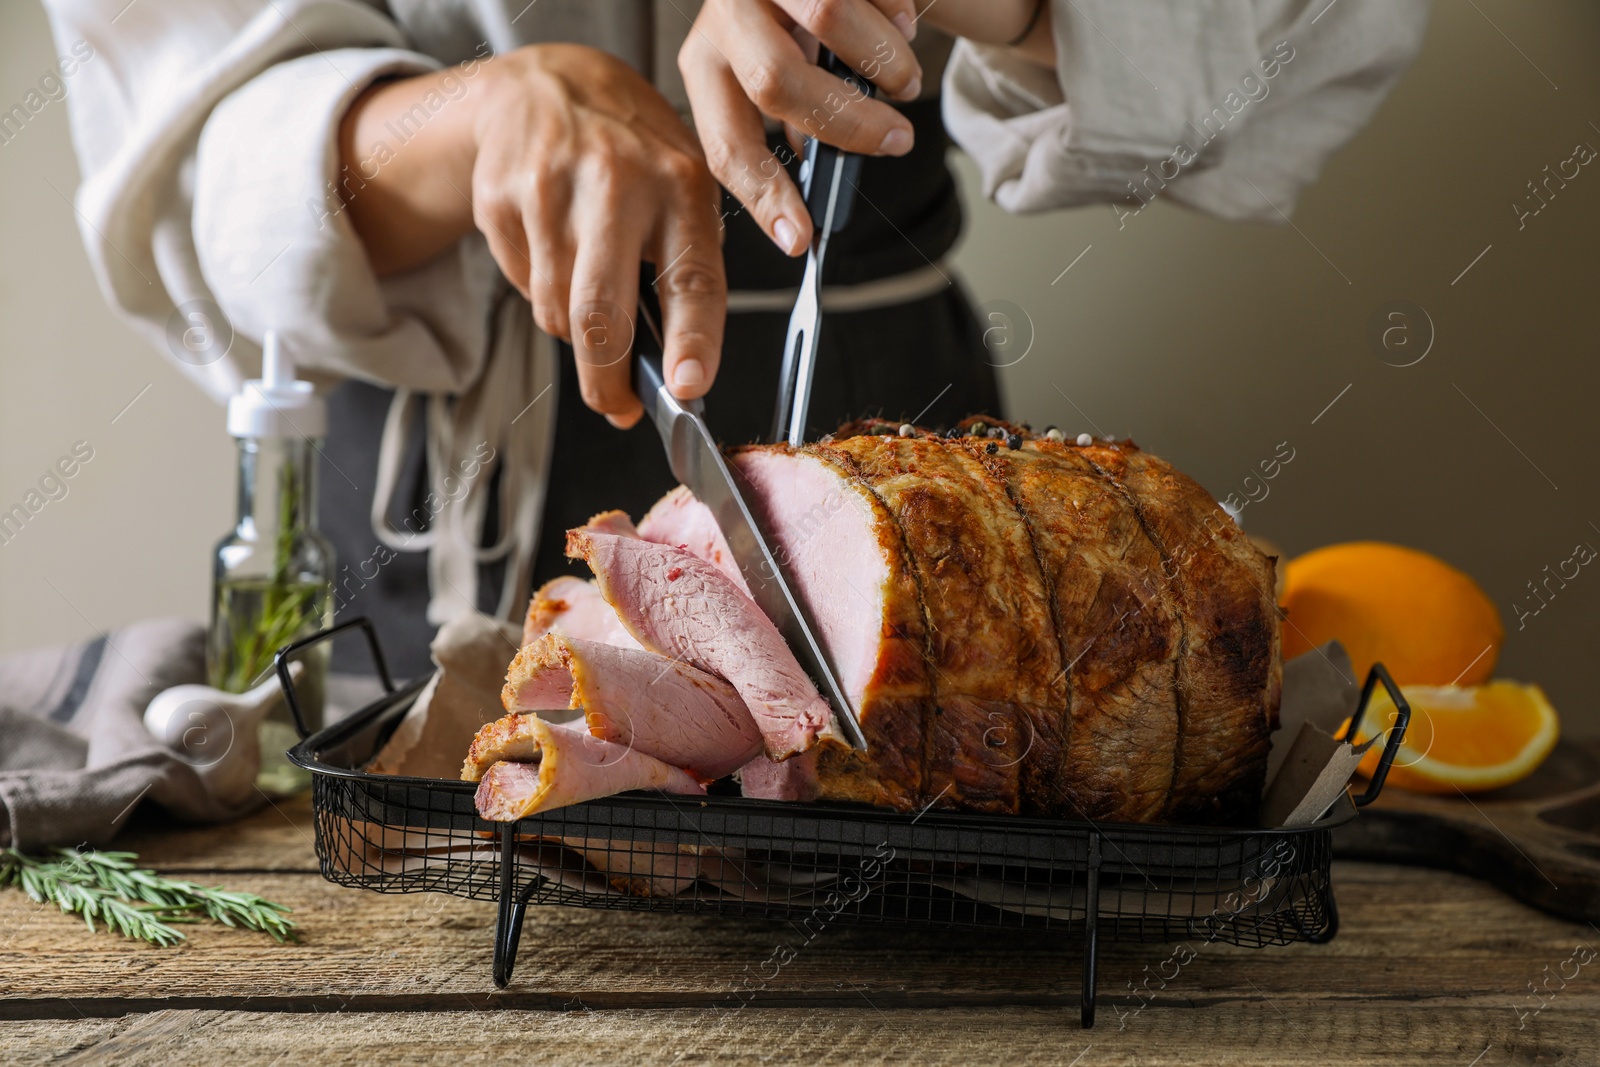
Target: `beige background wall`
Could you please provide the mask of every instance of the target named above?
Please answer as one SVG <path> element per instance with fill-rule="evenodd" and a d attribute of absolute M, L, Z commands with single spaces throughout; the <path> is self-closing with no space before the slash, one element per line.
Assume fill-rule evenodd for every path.
<path fill-rule="evenodd" d="M 1425 547 L 1475 574 L 1501 608 L 1509 633 L 1500 674 L 1544 683 L 1573 733 L 1600 733 L 1591 669 L 1600 655 L 1600 572 L 1586 570 L 1519 632 L 1513 604 L 1529 603 L 1526 585 L 1586 540 L 1600 548 L 1600 475 L 1596 466 L 1597 339 L 1600 335 L 1600 169 L 1587 167 L 1520 233 L 1510 205 L 1545 166 L 1567 158 L 1580 139 L 1600 148 L 1600 8 L 1586 1 L 1439 0 L 1423 55 L 1393 97 L 1304 199 L 1293 229 L 1229 226 L 1159 203 L 1120 227 L 1109 208 L 1012 219 L 977 197 L 958 261 L 977 297 L 1032 332 L 1032 349 L 1004 375 L 1014 413 L 1035 423 L 1131 435 L 1226 496 L 1285 440 L 1296 457 L 1244 513 L 1246 527 L 1296 552 L 1339 539 L 1378 538 Z M 216 410 L 106 310 L 85 261 L 69 200 L 76 181 L 63 103 L 53 103 L 0 153 L 0 511 L 12 506 L 80 439 L 95 456 L 0 555 L 0 652 L 68 639 L 153 614 L 205 614 L 210 546 L 231 521 L 232 448 Z M 36 83 L 54 55 L 42 11 L 27 2 L 0 6 L 0 99 L 8 107 Z M 1426 358 L 1412 367 L 1387 366 L 1368 337 L 1370 321 L 1398 299 L 1423 307 L 1437 336 Z"/>

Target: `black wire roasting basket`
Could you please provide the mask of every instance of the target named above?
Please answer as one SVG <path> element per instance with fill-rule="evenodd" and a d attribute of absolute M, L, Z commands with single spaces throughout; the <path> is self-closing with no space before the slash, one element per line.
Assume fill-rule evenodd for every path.
<path fill-rule="evenodd" d="M 363 771 L 426 685 L 426 677 L 395 687 L 369 621 L 353 619 L 287 646 L 277 654 L 278 671 L 302 739 L 288 757 L 311 773 L 317 855 L 325 879 L 378 892 L 441 892 L 499 902 L 493 980 L 503 988 L 510 980 L 528 904 L 725 915 L 787 920 L 806 938 L 835 923 L 939 927 L 1050 929 L 1083 939 L 1082 1026 L 1093 1026 L 1099 940 L 1154 942 L 1205 941 L 1257 947 L 1331 940 L 1339 926 L 1331 879 L 1331 832 L 1379 793 L 1410 716 L 1405 700 L 1380 664 L 1369 673 L 1347 735 L 1354 737 L 1377 682 L 1384 684 L 1399 712 L 1377 771 L 1363 795 L 1343 794 L 1317 822 L 1292 829 L 1246 829 L 1106 823 L 926 810 L 907 814 L 855 804 L 773 802 L 726 795 L 695 797 L 635 792 L 577 804 L 508 823 L 485 822 L 475 811 L 473 782 L 381 775 Z M 356 627 L 364 631 L 387 695 L 313 735 L 307 730 L 288 667 L 299 652 Z"/>

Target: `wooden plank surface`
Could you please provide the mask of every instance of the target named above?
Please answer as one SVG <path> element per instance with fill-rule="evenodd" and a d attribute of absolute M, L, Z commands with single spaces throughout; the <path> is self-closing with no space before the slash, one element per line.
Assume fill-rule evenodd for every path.
<path fill-rule="evenodd" d="M 435 894 L 380 895 L 333 886 L 312 875 L 263 874 L 231 877 L 227 882 L 292 906 L 304 932 L 299 943 L 279 945 L 262 936 L 205 925 L 188 926 L 189 942 L 165 949 L 87 933 L 81 923 L 9 893 L 0 896 L 0 967 L 10 987 L 0 1017 L 74 1016 L 89 1001 L 156 1007 L 213 1007 L 242 998 L 287 1010 L 392 1007 L 455 1010 L 464 1002 L 524 1007 L 648 1007 L 731 1003 L 744 978 L 767 979 L 759 999 L 796 1003 L 847 1003 L 852 997 L 840 976 L 897 1006 L 974 1003 L 1062 1003 L 1076 1001 L 1081 963 L 1080 947 L 1069 938 L 1022 931 L 923 931 L 834 925 L 807 943 L 793 926 L 772 922 L 547 907 L 530 909 L 513 987 L 496 991 L 490 978 L 494 906 Z M 1481 891 L 1465 877 L 1342 863 L 1337 869 L 1345 925 L 1333 943 L 1260 949 L 1192 942 L 1193 961 L 1161 966 L 1174 952 L 1164 945 L 1108 944 L 1100 955 L 1101 992 L 1111 997 L 1141 985 L 1147 973 L 1181 971 L 1162 995 L 1204 1003 L 1251 991 L 1250 981 L 1280 996 L 1350 999 L 1493 998 L 1524 987 L 1548 963 L 1564 961 L 1582 933 L 1600 949 L 1600 937 Z M 779 943 L 800 949 L 782 969 L 763 966 Z M 1600 973 L 1590 990 L 1580 982 L 1568 996 L 1600 996 Z"/>
<path fill-rule="evenodd" d="M 880 1010 L 866 1004 L 843 1008 L 748 1009 L 726 1015 L 701 1010 L 283 1015 L 262 1012 L 162 1011 L 114 1019 L 3 1024 L 8 1064 L 174 1064 L 282 1065 L 315 1062 L 437 1064 L 455 1067 L 464 1062 L 536 1062 L 542 1065 L 659 1063 L 679 1065 L 766 1062 L 829 1065 L 953 1063 L 975 1065 L 1063 1064 L 1078 1067 L 1161 1064 L 1320 1067 L 1335 1063 L 1493 1067 L 1510 1064 L 1592 1064 L 1597 1047 L 1594 1018 L 1550 1011 L 1522 1031 L 1494 1014 L 1462 1006 L 1364 1004 L 1331 1010 L 1258 998 L 1252 1002 L 1197 1011 L 1151 1009 L 1119 1030 L 1113 1023 L 1082 1032 L 1049 1008 L 954 1008 L 922 1012 Z"/>
<path fill-rule="evenodd" d="M 386 1057 L 418 1062 L 453 1061 L 534 1040 L 542 1062 L 858 1062 L 1069 1063 L 1090 1044 L 1080 1063 L 1475 1063 L 1600 1063 L 1600 958 L 1579 967 L 1571 961 L 1579 944 L 1600 948 L 1600 931 L 1546 916 L 1460 874 L 1342 862 L 1334 867 L 1342 930 L 1331 944 L 1258 949 L 1208 945 L 1102 945 L 1100 1025 L 1087 1033 L 1076 1027 L 1081 950 L 1070 938 L 1027 932 L 934 932 L 830 926 L 808 942 L 788 924 L 547 907 L 530 909 L 514 983 L 502 992 L 491 984 L 493 905 L 434 894 L 385 895 L 332 886 L 317 875 L 304 798 L 222 829 L 143 828 L 122 841 L 152 867 L 263 894 L 293 907 L 304 936 L 296 945 L 200 924 L 177 948 L 159 949 L 85 931 L 80 921 L 33 904 L 14 892 L 0 893 L 0 1062 L 275 1062 Z M 780 943 L 800 949 L 782 969 L 762 967 Z"/>

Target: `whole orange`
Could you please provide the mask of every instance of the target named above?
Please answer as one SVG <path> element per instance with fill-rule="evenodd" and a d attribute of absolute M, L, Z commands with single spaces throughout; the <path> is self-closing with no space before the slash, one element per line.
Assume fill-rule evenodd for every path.
<path fill-rule="evenodd" d="M 1490 679 L 1505 635 L 1497 608 L 1470 576 L 1429 554 L 1402 546 L 1378 542 L 1352 542 L 1323 547 L 1289 561 L 1285 573 L 1283 654 L 1286 659 L 1336 638 L 1348 650 L 1360 682 L 1375 661 L 1382 661 L 1399 684 L 1475 686 Z"/>

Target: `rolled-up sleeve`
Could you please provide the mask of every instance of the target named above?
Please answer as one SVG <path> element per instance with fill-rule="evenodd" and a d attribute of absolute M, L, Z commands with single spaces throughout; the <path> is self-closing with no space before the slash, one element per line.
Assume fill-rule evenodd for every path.
<path fill-rule="evenodd" d="M 944 116 L 952 137 L 978 164 L 986 193 L 1009 211 L 1026 212 L 1104 202 L 1144 203 L 1160 195 L 1227 219 L 1280 222 L 1331 155 L 1365 124 L 1419 50 L 1428 17 L 1428 0 L 1387 0 L 1383 4 L 1311 0 L 1050 0 L 1057 69 L 1040 68 L 1004 48 L 959 42 L 944 73 Z"/>
<path fill-rule="evenodd" d="M 82 179 L 76 198 L 86 247 L 108 301 L 197 383 L 220 401 L 259 367 L 259 340 L 267 328 L 278 329 L 312 378 L 352 377 L 430 392 L 458 392 L 473 381 L 484 364 L 487 311 L 497 276 L 482 243 L 467 240 L 423 267 L 397 278 L 378 280 L 342 207 L 337 127 L 350 102 L 376 79 L 437 70 L 440 62 L 414 49 L 394 22 L 359 0 L 266 0 L 221 4 L 206 0 L 142 0 L 137 5 L 89 0 L 45 0 L 59 48 L 83 41 L 92 55 L 70 84 L 69 105 Z M 197 361 L 174 350 L 169 331 L 173 319 L 197 304 L 220 310 L 234 340 L 224 358 Z"/>
<path fill-rule="evenodd" d="M 404 50 L 377 48 L 327 51 L 278 63 L 231 94 L 212 111 L 199 138 L 194 176 L 193 232 L 202 275 L 235 329 L 255 338 L 271 327 L 296 337 L 304 365 L 316 370 L 429 392 L 459 392 L 481 364 L 482 346 L 439 345 L 456 325 L 435 312 L 468 304 L 471 276 L 455 249 L 406 277 L 380 283 L 343 208 L 346 198 L 361 195 L 362 176 L 382 161 L 342 167 L 336 137 L 341 117 L 358 94 L 379 78 L 438 69 L 437 62 Z M 397 152 L 416 128 L 409 126 L 390 137 Z M 438 108 L 458 106 L 460 100 L 440 96 Z M 462 97 L 468 83 L 458 81 Z"/>

